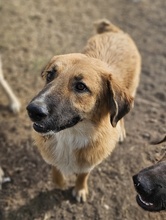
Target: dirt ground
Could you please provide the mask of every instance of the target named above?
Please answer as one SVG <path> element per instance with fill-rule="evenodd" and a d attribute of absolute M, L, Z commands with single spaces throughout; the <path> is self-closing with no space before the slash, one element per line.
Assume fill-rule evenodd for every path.
<path fill-rule="evenodd" d="M 22 104 L 21 114 L 15 116 L 7 109 L 8 101 L 0 87 L 0 165 L 7 176 L 11 177 L 11 182 L 4 184 L 0 193 L 0 219 L 15 220 L 38 220 L 63 219 L 68 220 L 72 219 L 117 220 L 166 220 L 166 212 L 154 213 L 145 212 L 138 206 L 135 200 L 135 192 L 132 181 L 132 175 L 136 173 L 141 169 L 156 162 L 165 150 L 165 145 L 152 146 L 148 143 L 158 137 L 162 138 L 166 133 L 166 46 L 165 42 L 166 34 L 166 0 L 160 0 L 92 0 L 86 1 L 68 0 L 47 0 L 43 1 L 37 0 L 30 0 L 26 1 L 18 0 L 7 1 L 0 0 L 0 52 L 2 56 L 4 73 L 6 78 L 19 98 Z M 135 103 L 135 108 L 126 116 L 127 137 L 123 144 L 118 144 L 112 155 L 93 171 L 89 180 L 90 194 L 86 204 L 78 204 L 71 196 L 71 191 L 74 181 L 69 177 L 69 188 L 66 192 L 54 189 L 50 177 L 50 168 L 43 160 L 34 146 L 31 134 L 31 124 L 24 108 L 33 96 L 43 85 L 40 76 L 41 69 L 53 55 L 74 52 L 80 52 L 88 39 L 94 33 L 93 22 L 101 18 L 107 18 L 122 28 L 133 37 L 140 51 L 143 61 L 141 79 Z"/>

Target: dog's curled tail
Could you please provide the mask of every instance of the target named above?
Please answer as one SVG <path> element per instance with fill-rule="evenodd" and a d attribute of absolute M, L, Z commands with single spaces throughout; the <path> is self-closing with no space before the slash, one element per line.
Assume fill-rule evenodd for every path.
<path fill-rule="evenodd" d="M 94 23 L 94 24 L 96 28 L 97 33 L 102 34 L 100 33 L 109 32 L 113 32 L 118 33 L 116 32 L 121 32 L 122 30 L 117 27 L 110 22 L 110 21 L 106 19 L 102 19 L 97 21 Z"/>

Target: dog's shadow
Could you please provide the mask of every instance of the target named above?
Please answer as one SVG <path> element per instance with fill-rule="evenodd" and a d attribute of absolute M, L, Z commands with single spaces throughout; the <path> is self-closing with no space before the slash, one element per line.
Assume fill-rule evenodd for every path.
<path fill-rule="evenodd" d="M 36 197 L 32 199 L 26 204 L 22 206 L 15 210 L 10 211 L 4 215 L 2 219 L 15 220 L 23 220 L 21 219 L 31 220 L 38 217 L 45 212 L 46 212 L 53 209 L 53 207 L 60 207 L 63 201 L 68 201 L 72 204 L 76 204 L 76 200 L 71 196 L 72 194 L 72 187 L 64 191 L 58 189 L 54 189 L 49 191 L 40 192 Z"/>

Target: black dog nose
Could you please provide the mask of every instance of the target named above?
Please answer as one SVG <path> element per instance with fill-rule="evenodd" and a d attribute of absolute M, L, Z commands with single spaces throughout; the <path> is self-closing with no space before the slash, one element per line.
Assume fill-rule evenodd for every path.
<path fill-rule="evenodd" d="M 144 175 L 140 173 L 138 174 L 133 176 L 133 182 L 136 189 L 138 193 L 143 194 L 149 196 L 155 193 L 156 193 L 161 190 L 162 186 L 161 184 L 157 184 L 155 180 L 154 182 L 154 178 L 150 178 L 150 176 L 148 175 Z"/>
<path fill-rule="evenodd" d="M 137 191 L 137 192 L 142 194 L 147 193 L 148 189 L 147 185 L 146 187 L 146 182 L 144 182 L 142 178 L 140 178 L 139 174 L 135 175 L 131 178 L 133 178 L 133 182 L 135 187 Z"/>
<path fill-rule="evenodd" d="M 45 104 L 43 103 L 35 102 L 31 102 L 27 107 L 28 114 L 32 121 L 36 122 L 40 121 L 46 117 L 48 116 L 48 110 Z"/>
<path fill-rule="evenodd" d="M 133 178 L 133 181 L 134 185 L 136 188 L 140 186 L 141 183 L 140 182 L 138 178 L 138 175 L 135 175 L 131 178 Z"/>

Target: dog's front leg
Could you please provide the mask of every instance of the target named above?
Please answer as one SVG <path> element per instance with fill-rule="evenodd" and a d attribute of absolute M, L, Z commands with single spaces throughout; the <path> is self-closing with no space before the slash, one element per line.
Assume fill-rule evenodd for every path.
<path fill-rule="evenodd" d="M 90 173 L 81 173 L 83 174 L 78 174 L 76 181 L 75 188 L 74 188 L 72 193 L 74 197 L 75 197 L 78 202 L 86 202 L 86 198 L 88 194 L 88 186 L 87 182 L 89 174 Z"/>
<path fill-rule="evenodd" d="M 52 166 L 52 175 L 53 181 L 56 187 L 61 189 L 65 189 L 66 187 L 66 182 L 65 178 L 61 172 L 54 166 L 53 168 Z"/>

